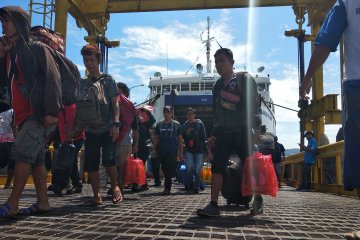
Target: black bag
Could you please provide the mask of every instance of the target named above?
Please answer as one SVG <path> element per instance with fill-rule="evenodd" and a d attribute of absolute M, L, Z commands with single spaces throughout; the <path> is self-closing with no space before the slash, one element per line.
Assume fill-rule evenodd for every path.
<path fill-rule="evenodd" d="M 241 188 L 242 184 L 243 166 L 244 165 L 240 162 L 242 161 L 237 162 L 233 162 L 229 161 L 229 165 L 227 166 L 225 174 L 223 174 L 222 186 L 221 191 L 222 195 L 226 200 L 227 198 L 227 204 L 230 205 L 233 203 L 237 205 L 248 205 L 252 199 L 253 196 L 242 196 Z"/>
<path fill-rule="evenodd" d="M 8 146 L 2 145 L 0 143 L 0 169 L 1 169 L 7 166 L 8 165 L 9 157 L 10 156 L 9 151 L 7 147 Z"/>
<path fill-rule="evenodd" d="M 75 157 L 76 152 L 76 148 L 74 144 L 72 143 L 64 143 L 59 146 L 57 159 L 56 166 L 57 167 L 53 167 L 57 169 L 67 170 L 71 170 Z"/>
<path fill-rule="evenodd" d="M 47 171 L 51 171 L 52 167 L 51 152 L 47 149 L 45 153 L 45 157 L 44 162 L 45 160 L 45 166 Z"/>

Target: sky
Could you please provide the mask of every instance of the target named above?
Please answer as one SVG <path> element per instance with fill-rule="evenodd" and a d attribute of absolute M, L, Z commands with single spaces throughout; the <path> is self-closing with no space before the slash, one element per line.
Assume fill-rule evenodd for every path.
<path fill-rule="evenodd" d="M 254 22 L 248 27 L 249 9 L 227 9 L 134 13 L 111 14 L 106 35 L 109 40 L 120 40 L 120 47 L 109 49 L 109 72 L 116 81 L 124 82 L 130 87 L 145 84 L 131 89 L 131 101 L 138 103 L 143 102 L 149 94 L 148 82 L 155 72 L 161 72 L 163 76 L 177 74 L 185 74 L 192 65 L 199 63 L 206 65 L 206 59 L 205 54 L 201 54 L 204 48 L 199 35 L 204 32 L 203 39 L 206 35 L 207 16 L 210 16 L 211 34 L 222 46 L 233 50 L 235 61 L 235 71 L 241 71 L 245 69 L 251 73 L 256 73 L 256 69 L 261 66 L 265 67 L 264 74 L 269 74 L 271 79 L 270 94 L 275 104 L 297 109 L 298 93 L 298 54 L 297 39 L 284 36 L 285 30 L 298 29 L 292 7 L 268 7 L 251 9 Z M 297 113 L 277 107 L 275 114 L 277 122 L 277 136 L 286 149 L 297 148 L 299 140 L 299 120 Z M 67 56 L 78 66 L 83 76 L 85 69 L 80 52 L 82 46 L 86 44 L 84 38 L 87 34 L 85 30 L 78 28 L 74 19 L 69 14 L 67 26 Z M 340 94 L 340 76 L 339 53 L 338 51 L 331 54 L 324 67 L 324 94 Z M 28 10 L 29 0 L 0 0 L 0 7 L 10 5 L 18 5 Z M 331 142 L 335 142 L 335 137 L 340 125 L 325 125 L 325 132 Z M 311 55 L 309 41 L 305 45 L 305 63 L 306 69 Z M 33 15 L 32 26 L 41 25 L 42 21 L 39 15 Z M 218 47 L 217 42 L 212 42 L 211 57 Z M 310 29 L 306 26 L 307 20 L 304 26 L 306 32 L 310 34 Z M 195 73 L 194 66 L 188 73 Z M 341 109 L 340 96 L 337 103 Z M 199 60 L 195 61 L 199 55 Z"/>

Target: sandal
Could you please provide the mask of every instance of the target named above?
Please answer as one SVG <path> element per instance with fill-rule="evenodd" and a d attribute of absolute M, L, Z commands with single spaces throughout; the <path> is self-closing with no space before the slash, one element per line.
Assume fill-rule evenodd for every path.
<path fill-rule="evenodd" d="M 347 233 L 344 237 L 346 238 L 344 239 L 351 240 L 360 240 L 360 231 L 354 231 L 351 233 Z"/>
<path fill-rule="evenodd" d="M 8 203 L 4 203 L 3 205 L 0 205 L 0 218 L 15 218 L 17 216 L 18 212 L 13 210 L 11 207 Z"/>
<path fill-rule="evenodd" d="M 121 191 L 122 190 L 117 190 L 119 191 L 115 191 L 114 190 L 113 197 L 112 201 L 114 205 L 116 205 L 123 201 L 123 195 Z"/>
<path fill-rule="evenodd" d="M 19 216 L 30 216 L 35 215 L 48 213 L 50 211 L 47 209 L 48 210 L 40 209 L 40 206 L 36 203 L 27 208 L 20 209 L 19 212 Z"/>
<path fill-rule="evenodd" d="M 98 202 L 100 201 L 96 201 L 93 197 L 93 199 L 86 201 L 78 206 L 81 207 L 97 207 L 102 205 L 102 201 Z"/>

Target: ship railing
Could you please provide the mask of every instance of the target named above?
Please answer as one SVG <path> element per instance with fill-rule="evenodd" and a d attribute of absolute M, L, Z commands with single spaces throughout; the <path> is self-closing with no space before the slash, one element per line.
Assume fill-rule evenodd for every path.
<path fill-rule="evenodd" d="M 316 191 L 331 193 L 339 195 L 357 196 L 356 191 L 345 191 L 343 187 L 342 173 L 343 173 L 344 145 L 344 140 L 339 142 L 319 147 L 318 151 L 316 164 L 312 167 L 311 174 L 312 189 Z M 282 178 L 289 186 L 298 187 L 301 185 L 301 175 L 304 156 L 304 152 L 288 156 L 287 156 L 282 164 Z"/>

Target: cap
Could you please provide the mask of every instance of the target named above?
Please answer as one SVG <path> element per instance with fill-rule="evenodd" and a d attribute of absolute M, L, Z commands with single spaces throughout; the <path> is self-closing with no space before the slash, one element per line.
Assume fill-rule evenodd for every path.
<path fill-rule="evenodd" d="M 172 110 L 171 106 L 164 106 L 163 111 L 163 112 L 168 111 L 168 112 L 172 112 Z"/>
<path fill-rule="evenodd" d="M 302 136 L 305 137 L 310 134 L 313 136 L 314 135 L 313 131 L 305 131 L 304 135 Z"/>
<path fill-rule="evenodd" d="M 188 107 L 185 112 L 187 113 L 190 112 L 195 113 L 196 111 L 194 108 L 190 107 Z"/>

